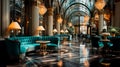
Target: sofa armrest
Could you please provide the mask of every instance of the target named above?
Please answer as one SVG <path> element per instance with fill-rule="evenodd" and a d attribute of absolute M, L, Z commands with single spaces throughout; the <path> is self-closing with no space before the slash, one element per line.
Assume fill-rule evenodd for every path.
<path fill-rule="evenodd" d="M 17 62 L 19 62 L 20 56 L 19 58 L 20 54 L 20 45 L 19 41 L 17 41 L 6 39 L 5 42 L 8 55 L 10 61 Z"/>
<path fill-rule="evenodd" d="M 20 54 L 20 42 L 16 40 L 12 40 L 6 39 L 5 42 L 8 52 L 8 53 L 19 54 Z"/>

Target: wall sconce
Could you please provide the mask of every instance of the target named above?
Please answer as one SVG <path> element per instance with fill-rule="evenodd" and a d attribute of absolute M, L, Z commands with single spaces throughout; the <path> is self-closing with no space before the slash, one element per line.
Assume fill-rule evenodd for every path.
<path fill-rule="evenodd" d="M 43 26 L 38 26 L 37 29 L 38 32 L 39 30 L 39 35 L 42 35 L 42 31 L 44 31 L 45 30 Z"/>
<path fill-rule="evenodd" d="M 19 33 L 21 28 L 19 24 L 17 22 L 13 22 L 9 25 L 8 29 L 14 34 L 14 36 Z"/>

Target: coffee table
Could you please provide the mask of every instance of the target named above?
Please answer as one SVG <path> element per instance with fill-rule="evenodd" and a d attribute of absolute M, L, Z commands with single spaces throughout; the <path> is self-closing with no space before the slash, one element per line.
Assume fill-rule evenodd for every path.
<path fill-rule="evenodd" d="M 36 41 L 36 43 L 40 43 L 40 55 L 46 55 L 48 53 L 46 49 L 47 49 L 47 43 L 51 42 L 49 41 Z"/>

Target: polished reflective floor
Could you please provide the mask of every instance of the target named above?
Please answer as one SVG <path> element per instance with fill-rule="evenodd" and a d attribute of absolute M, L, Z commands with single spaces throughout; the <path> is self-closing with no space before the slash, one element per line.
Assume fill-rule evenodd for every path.
<path fill-rule="evenodd" d="M 102 56 L 104 55 L 99 52 L 101 51 L 96 50 L 98 49 L 92 48 L 92 46 L 91 42 L 85 43 L 87 42 L 80 41 L 78 38 L 77 41 L 75 37 L 72 41 L 67 41 L 61 42 L 61 45 L 59 47 L 57 52 L 49 53 L 47 55 L 41 56 L 36 52 L 37 53 L 30 53 L 26 56 L 26 60 L 25 61 L 15 65 L 9 65 L 6 67 L 120 67 L 120 57 L 118 56 L 113 55 L 109 56 Z"/>

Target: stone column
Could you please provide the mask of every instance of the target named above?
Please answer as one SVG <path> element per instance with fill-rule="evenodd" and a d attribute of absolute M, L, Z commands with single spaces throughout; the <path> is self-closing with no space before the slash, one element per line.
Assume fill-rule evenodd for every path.
<path fill-rule="evenodd" d="M 39 25 L 39 7 L 38 7 L 35 5 L 33 5 L 32 8 L 32 19 L 31 17 L 32 21 L 30 24 L 31 26 L 31 32 L 30 30 L 31 35 L 36 35 L 37 30 L 36 32 L 36 30 Z"/>
<path fill-rule="evenodd" d="M 1 4 L 2 0 L 0 0 L 0 23 L 1 21 L 2 22 L 1 18 L 2 19 L 1 15 L 2 13 L 1 14 L 2 10 L 1 12 L 2 8 L 1 9 L 2 5 L 1 6 L 2 3 Z M 2 28 L 1 27 L 1 22 L 0 24 L 0 38 L 2 34 L 1 30 Z"/>
<path fill-rule="evenodd" d="M 119 15 L 120 11 L 120 2 L 116 2 L 115 5 L 115 15 L 113 15 L 114 17 L 114 22 L 112 23 L 114 27 L 120 27 L 120 13 Z"/>
<path fill-rule="evenodd" d="M 75 42 L 78 42 L 78 37 L 79 29 L 79 25 L 74 25 L 75 29 L 75 37 L 74 35 L 75 39 Z"/>
<path fill-rule="evenodd" d="M 66 27 L 66 20 L 64 20 L 63 27 L 64 32 L 67 28 Z"/>
<path fill-rule="evenodd" d="M 56 25 L 57 33 L 60 34 L 60 23 L 57 22 Z"/>
<path fill-rule="evenodd" d="M 53 8 L 48 8 L 48 35 L 51 36 L 53 35 Z"/>
<path fill-rule="evenodd" d="M 99 34 L 102 32 L 104 20 L 103 11 L 100 11 L 99 14 Z"/>
<path fill-rule="evenodd" d="M 7 29 L 10 23 L 10 7 L 9 3 L 10 5 L 10 0 L 2 0 L 2 15 L 1 13 L 2 17 L 2 22 L 1 27 L 2 25 L 2 29 L 1 33 L 2 31 L 2 36 L 4 37 L 8 36 L 5 34 L 10 32 L 7 32 Z"/>

